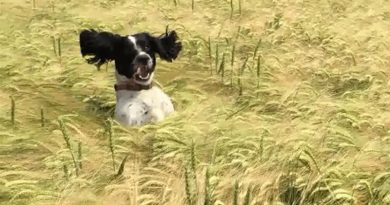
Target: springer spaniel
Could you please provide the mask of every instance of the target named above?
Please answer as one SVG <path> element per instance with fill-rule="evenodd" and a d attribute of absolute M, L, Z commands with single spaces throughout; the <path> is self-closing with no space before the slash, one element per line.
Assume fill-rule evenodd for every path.
<path fill-rule="evenodd" d="M 116 92 L 116 96 L 115 119 L 124 125 L 143 125 L 152 122 L 159 122 L 175 110 L 170 98 L 159 88 L 152 85 L 156 63 L 156 59 L 155 54 L 157 53 L 161 59 L 170 62 L 176 59 L 182 48 L 181 42 L 178 42 L 178 37 L 175 31 L 167 32 L 158 37 L 153 36 L 146 32 L 123 36 L 107 32 L 99 32 L 91 29 L 81 31 L 79 38 L 80 47 L 82 56 L 91 55 L 92 57 L 86 60 L 90 64 L 94 64 L 98 67 L 107 62 L 113 60 L 115 63 L 115 69 L 116 83 L 114 87 Z"/>

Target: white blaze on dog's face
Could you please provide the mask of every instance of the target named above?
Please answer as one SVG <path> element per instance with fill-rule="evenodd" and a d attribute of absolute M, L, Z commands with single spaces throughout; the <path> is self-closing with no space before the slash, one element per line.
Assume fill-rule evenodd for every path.
<path fill-rule="evenodd" d="M 147 41 L 147 39 L 142 37 L 143 36 L 138 36 L 138 40 L 136 36 L 128 36 L 128 38 L 133 45 L 134 48 L 136 52 L 136 54 L 131 64 L 132 64 L 132 68 L 134 71 L 133 78 L 136 83 L 143 85 L 147 85 L 151 83 L 153 79 L 154 76 L 155 60 L 154 52 L 151 51 L 150 46 L 150 42 Z"/>
<path fill-rule="evenodd" d="M 108 61 L 113 60 L 115 61 L 116 74 L 119 81 L 124 81 L 127 79 L 134 79 L 136 83 L 143 85 L 147 85 L 151 83 L 153 79 L 156 63 L 156 59 L 155 54 L 157 53 L 161 59 L 171 62 L 175 59 L 182 48 L 181 42 L 176 42 L 178 39 L 177 35 L 175 31 L 163 34 L 159 37 L 155 37 L 147 33 L 139 33 L 128 36 L 122 36 L 107 32 L 98 32 L 94 30 L 85 30 L 80 33 L 80 42 L 81 52 L 83 56 L 88 55 L 93 55 L 94 57 L 86 60 L 89 63 L 99 66 Z"/>

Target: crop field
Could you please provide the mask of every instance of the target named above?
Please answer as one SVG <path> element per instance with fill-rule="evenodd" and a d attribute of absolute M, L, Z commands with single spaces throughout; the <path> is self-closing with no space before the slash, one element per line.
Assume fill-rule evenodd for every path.
<path fill-rule="evenodd" d="M 390 0 L 137 0 L 0 0 L 0 205 L 163 205 L 387 205 L 390 201 Z M 89 28 L 117 33 L 123 35 L 146 31 L 158 36 L 167 30 L 176 30 L 184 48 L 175 62 L 170 63 L 157 59 L 155 84 L 163 89 L 173 100 L 176 112 L 158 123 L 128 128 L 121 126 L 112 118 L 115 101 L 113 61 L 98 68 L 86 63 L 81 56 L 78 42 L 80 30 Z"/>

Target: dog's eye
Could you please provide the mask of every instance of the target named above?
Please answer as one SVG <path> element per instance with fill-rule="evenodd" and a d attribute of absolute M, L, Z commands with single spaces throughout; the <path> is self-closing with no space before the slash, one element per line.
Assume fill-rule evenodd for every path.
<path fill-rule="evenodd" d="M 150 47 L 149 46 L 145 46 L 145 50 L 148 51 L 150 50 Z"/>

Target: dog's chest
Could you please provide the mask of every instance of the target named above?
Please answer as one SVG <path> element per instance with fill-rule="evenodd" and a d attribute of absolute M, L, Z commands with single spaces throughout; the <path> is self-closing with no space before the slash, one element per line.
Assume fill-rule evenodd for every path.
<path fill-rule="evenodd" d="M 169 97 L 160 89 L 156 87 L 152 87 L 151 89 L 138 91 L 133 91 L 123 90 L 117 91 L 116 95 L 117 99 L 115 111 L 115 118 L 120 122 L 126 125 L 142 125 L 151 122 L 156 122 L 161 120 L 174 110 L 172 103 Z"/>

